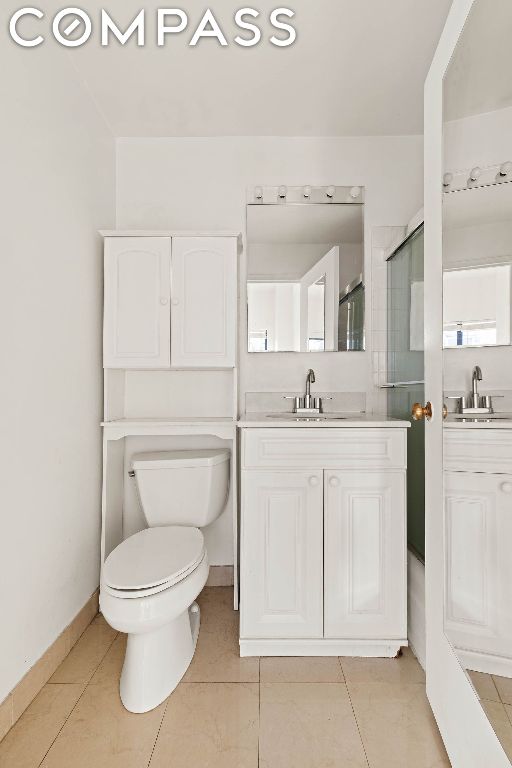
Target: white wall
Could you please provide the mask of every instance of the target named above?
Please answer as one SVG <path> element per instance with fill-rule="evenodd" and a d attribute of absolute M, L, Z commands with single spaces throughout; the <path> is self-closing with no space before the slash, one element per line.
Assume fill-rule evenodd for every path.
<path fill-rule="evenodd" d="M 446 123 L 444 135 L 445 153 L 445 170 L 470 170 L 474 166 L 486 167 L 500 164 L 511 159 L 512 107 Z M 471 390 L 471 373 L 474 366 L 479 364 L 482 369 L 483 381 L 479 389 L 484 392 L 512 390 L 512 346 L 491 348 L 444 350 L 444 387 L 446 391 L 460 393 Z M 500 401 L 495 401 L 496 408 L 500 409 Z"/>
<path fill-rule="evenodd" d="M 74 73 L 67 53 L 49 44 L 37 50 L 20 50 L 6 42 L 2 47 L 0 99 L 2 106 L 1 137 L 3 152 L 1 175 L 3 236 L 0 310 L 2 334 L 2 376 L 0 382 L 2 409 L 1 467 L 2 471 L 2 529 L 0 537 L 0 590 L 3 620 L 0 635 L 0 702 L 61 632 L 98 586 L 101 476 L 101 434 L 102 377 L 100 352 L 102 307 L 101 244 L 96 229 L 113 225 L 115 152 L 112 137 Z"/>
<path fill-rule="evenodd" d="M 246 189 L 251 186 L 285 184 L 289 185 L 312 184 L 360 185 L 366 187 L 365 224 L 365 265 L 367 285 L 367 353 L 298 354 L 247 354 L 246 349 L 245 264 L 242 264 L 242 284 L 240 316 L 241 362 L 240 392 L 242 406 L 245 393 L 253 391 L 303 391 L 306 370 L 312 365 L 317 373 L 317 391 L 372 391 L 370 356 L 373 341 L 371 331 L 371 229 L 380 225 L 404 225 L 422 204 L 422 137 L 369 137 L 332 138 L 246 137 L 142 139 L 121 139 L 117 141 L 117 227 L 122 228 L 230 229 L 245 232 Z"/>

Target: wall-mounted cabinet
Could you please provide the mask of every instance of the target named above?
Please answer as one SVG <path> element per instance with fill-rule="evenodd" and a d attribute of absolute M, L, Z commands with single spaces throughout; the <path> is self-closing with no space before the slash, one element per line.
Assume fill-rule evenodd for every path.
<path fill-rule="evenodd" d="M 156 236 L 152 235 L 116 236 L 106 234 L 105 241 L 104 367 L 129 369 L 208 368 L 233 368 L 236 363 L 237 292 L 237 266 L 238 238 L 234 236 Z"/>

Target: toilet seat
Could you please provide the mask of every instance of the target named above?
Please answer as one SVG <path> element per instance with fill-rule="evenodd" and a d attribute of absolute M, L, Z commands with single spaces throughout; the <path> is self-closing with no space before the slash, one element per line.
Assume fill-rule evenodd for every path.
<path fill-rule="evenodd" d="M 123 598 L 136 598 L 154 594 L 173 586 L 184 579 L 197 568 L 204 558 L 206 553 L 203 534 L 198 528 L 181 526 L 167 526 L 146 529 L 127 538 L 110 553 L 105 562 L 102 576 L 103 588 L 111 595 Z"/>

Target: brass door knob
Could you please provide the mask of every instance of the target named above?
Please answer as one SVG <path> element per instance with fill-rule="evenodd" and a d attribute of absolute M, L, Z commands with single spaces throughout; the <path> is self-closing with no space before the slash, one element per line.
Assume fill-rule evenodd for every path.
<path fill-rule="evenodd" d="M 415 403 L 412 407 L 411 413 L 412 417 L 415 421 L 419 421 L 424 419 L 431 420 L 432 416 L 432 406 L 430 402 L 427 402 L 425 406 L 423 406 L 419 403 Z"/>

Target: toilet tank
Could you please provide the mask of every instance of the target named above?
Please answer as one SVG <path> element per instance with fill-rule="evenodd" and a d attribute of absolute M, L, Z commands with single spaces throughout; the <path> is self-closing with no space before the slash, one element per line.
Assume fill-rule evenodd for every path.
<path fill-rule="evenodd" d="M 210 449 L 208 450 L 184 450 L 135 454 L 132 458 L 131 467 L 134 472 L 144 516 L 149 527 L 176 525 L 191 526 L 201 528 L 207 526 L 220 516 L 226 504 L 229 486 L 230 451 L 226 449 Z"/>

